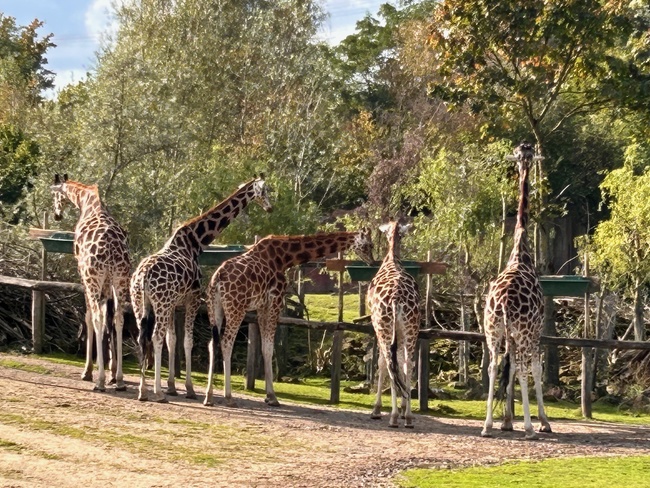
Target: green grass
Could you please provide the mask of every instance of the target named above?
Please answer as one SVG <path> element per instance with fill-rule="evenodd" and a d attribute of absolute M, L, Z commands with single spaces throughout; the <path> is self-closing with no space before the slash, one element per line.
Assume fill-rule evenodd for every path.
<path fill-rule="evenodd" d="M 305 378 L 299 383 L 290 383 L 274 382 L 274 388 L 280 401 L 284 399 L 301 404 L 328 405 L 330 396 L 330 380 L 326 377 Z M 481 420 L 485 419 L 485 400 L 472 400 L 453 399 L 449 400 L 430 400 L 429 411 L 426 415 L 454 418 L 467 418 Z M 596 402 L 592 406 L 593 420 L 641 425 L 650 424 L 650 414 L 644 414 L 622 410 L 618 406 Z M 343 391 L 343 387 L 357 385 L 359 382 L 341 381 L 341 387 L 339 408 L 361 409 L 370 411 L 375 400 L 375 394 L 350 393 Z M 582 418 L 579 404 L 565 401 L 558 401 L 544 405 L 551 423 L 555 420 L 576 420 Z M 256 380 L 256 387 L 254 391 L 245 390 L 245 378 L 241 375 L 232 375 L 232 391 L 247 394 L 261 399 L 265 397 L 264 380 Z M 40 356 L 49 361 L 83 367 L 84 359 L 76 356 L 56 353 Z M 192 378 L 198 394 L 202 394 L 207 383 L 207 374 L 200 372 L 192 372 Z M 140 375 L 136 361 L 124 361 L 124 372 L 133 375 Z M 220 394 L 223 387 L 223 375 L 220 373 L 215 376 L 215 393 Z M 390 395 L 383 395 L 384 411 L 390 411 Z M 522 414 L 521 406 L 518 401 L 515 406 L 515 414 L 520 422 Z M 20 357 L 8 361 L 16 368 L 22 369 Z M 413 400 L 412 407 L 414 412 L 418 412 L 419 408 L 418 400 Z M 147 378 L 150 384 L 153 379 L 153 371 L 147 371 Z M 536 414 L 536 403 L 531 401 L 531 413 Z M 182 388 L 184 377 L 176 380 L 178 386 Z M 163 367 L 162 377 L 167 378 L 167 370 Z"/>
<path fill-rule="evenodd" d="M 33 365 L 25 363 L 17 359 L 11 358 L 13 359 L 2 358 L 0 361 L 0 366 L 2 367 L 36 373 L 39 374 L 50 374 L 51 371 L 39 365 Z"/>
<path fill-rule="evenodd" d="M 537 462 L 519 462 L 487 467 L 475 467 L 455 470 L 421 469 L 408 470 L 398 477 L 399 486 L 406 487 L 430 488 L 443 486 L 447 488 L 464 488 L 525 486 L 529 488 L 553 488 L 557 487 L 568 488 L 606 487 L 611 488 L 640 488 L 648 486 L 648 477 L 650 473 L 650 456 L 638 456 L 634 457 L 596 457 L 565 459 L 549 459 Z"/>
<path fill-rule="evenodd" d="M 305 304 L 309 313 L 309 319 L 314 321 L 333 322 L 338 321 L 338 294 L 307 294 L 305 297 Z M 359 316 L 359 298 L 357 294 L 344 294 L 344 300 L 343 321 L 350 322 Z"/>

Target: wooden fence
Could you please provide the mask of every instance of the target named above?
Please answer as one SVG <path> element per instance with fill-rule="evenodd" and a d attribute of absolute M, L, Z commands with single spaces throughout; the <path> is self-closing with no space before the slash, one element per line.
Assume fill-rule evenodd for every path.
<path fill-rule="evenodd" d="M 34 298 L 38 292 L 42 297 L 32 301 L 32 329 L 34 345 L 34 351 L 38 353 L 42 350 L 42 343 L 44 323 L 43 319 L 46 305 L 44 292 L 83 292 L 82 284 L 72 283 L 31 280 L 0 275 L 0 285 L 21 287 L 31 290 Z M 419 332 L 418 351 L 418 369 L 417 373 L 419 405 L 421 411 L 428 411 L 428 370 L 431 340 L 441 339 L 482 342 L 486 341 L 484 335 L 479 333 L 436 329 L 429 327 L 425 327 Z M 618 349 L 650 349 L 650 342 L 641 342 L 541 336 L 542 345 L 554 345 L 585 348 Z M 371 325 L 362 323 L 348 323 L 341 320 L 334 322 L 318 322 L 286 317 L 281 317 L 278 325 L 330 331 L 334 333 L 334 338 L 342 340 L 343 331 L 352 331 L 370 334 L 374 333 Z M 331 388 L 330 399 L 332 403 L 338 403 L 339 399 L 341 368 L 341 348 L 334 343 L 332 348 L 331 365 Z M 247 388 L 253 389 L 255 380 L 254 365 L 258 344 L 251 340 L 249 332 L 249 348 L 247 372 Z M 256 325 L 256 314 L 247 314 L 246 319 L 250 327 Z M 590 410 L 590 400 L 585 400 Z M 182 345 L 182 341 L 177 341 L 178 345 Z M 583 415 L 585 413 L 583 400 Z"/>

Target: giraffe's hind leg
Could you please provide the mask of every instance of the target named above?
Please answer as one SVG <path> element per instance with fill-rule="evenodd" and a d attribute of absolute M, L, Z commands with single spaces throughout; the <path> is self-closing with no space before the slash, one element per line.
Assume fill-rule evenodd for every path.
<path fill-rule="evenodd" d="M 504 377 L 507 376 L 506 396 L 505 400 L 503 421 L 500 427 L 502 431 L 513 431 L 514 429 L 513 425 L 514 413 L 513 409 L 514 401 L 515 375 L 516 371 L 515 355 L 508 352 L 506 352 L 507 362 L 507 366 L 503 365 L 508 370 L 503 372 Z"/>
<path fill-rule="evenodd" d="M 377 393 L 376 398 L 372 412 L 370 418 L 373 419 L 381 419 L 382 415 L 381 413 L 382 403 L 382 391 L 385 377 L 386 373 L 386 368 L 384 356 L 380 351 L 378 359 L 378 370 Z"/>
<path fill-rule="evenodd" d="M 536 396 L 538 407 L 538 415 L 540 423 L 538 432 L 551 433 L 552 431 L 551 427 L 545 412 L 543 400 L 542 375 L 542 369 L 540 353 L 535 351 L 532 358 L 532 373 L 535 384 Z"/>
<path fill-rule="evenodd" d="M 81 375 L 81 380 L 92 382 L 93 380 L 93 360 L 92 355 L 93 351 L 94 329 L 92 318 L 92 312 L 87 297 L 86 299 L 85 329 L 86 341 L 86 360 L 84 369 Z"/>
<path fill-rule="evenodd" d="M 195 318 L 200 305 L 200 288 L 193 291 L 186 301 L 186 309 L 184 327 L 184 351 L 186 370 L 185 386 L 186 388 L 186 398 L 191 399 L 196 399 L 197 397 L 193 387 L 191 374 L 192 366 L 193 330 Z"/>

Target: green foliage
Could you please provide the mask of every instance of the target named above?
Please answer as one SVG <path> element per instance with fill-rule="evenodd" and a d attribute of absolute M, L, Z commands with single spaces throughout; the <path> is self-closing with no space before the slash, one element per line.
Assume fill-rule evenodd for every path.
<path fill-rule="evenodd" d="M 552 488 L 558 486 L 569 488 L 594 487 L 605 485 L 615 487 L 631 487 L 640 488 L 647 485 L 646 471 L 650 468 L 650 456 L 633 456 L 628 457 L 585 457 L 570 459 L 547 459 L 539 461 L 512 462 L 497 466 L 475 467 L 460 469 L 412 469 L 400 476 L 399 486 L 425 488 L 443 486 L 451 488 L 496 487 L 524 484 L 528 487 L 541 488 Z"/>
<path fill-rule="evenodd" d="M 611 286 L 632 290 L 641 284 L 650 282 L 650 261 L 647 256 L 650 245 L 650 172 L 650 148 L 647 143 L 634 143 L 628 147 L 625 155 L 626 163 L 624 167 L 611 171 L 604 179 L 601 189 L 611 211 L 610 218 L 599 223 L 593 237 L 593 264 L 602 275 L 609 278 Z"/>
<path fill-rule="evenodd" d="M 36 175 L 39 153 L 39 148 L 36 142 L 26 137 L 22 131 L 13 125 L 0 125 L 0 218 L 15 223 L 19 220 L 24 211 L 23 207 L 17 204 L 20 200 L 25 190 L 30 187 L 32 178 Z"/>

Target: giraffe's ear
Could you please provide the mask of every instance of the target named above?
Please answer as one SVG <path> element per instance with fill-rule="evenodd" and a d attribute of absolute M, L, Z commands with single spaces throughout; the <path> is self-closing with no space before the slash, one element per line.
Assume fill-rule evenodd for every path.
<path fill-rule="evenodd" d="M 58 173 L 55 173 L 54 178 L 54 185 L 57 185 L 61 183 L 60 177 Z"/>
<path fill-rule="evenodd" d="M 409 224 L 402 224 L 398 225 L 398 231 L 400 235 L 404 235 L 408 232 L 409 232 L 413 225 L 412 223 L 407 223 Z"/>
<path fill-rule="evenodd" d="M 379 230 L 384 233 L 386 233 L 389 231 L 391 224 L 389 223 L 385 223 L 387 224 L 381 224 L 383 225 L 379 226 Z"/>
<path fill-rule="evenodd" d="M 265 179 L 265 174 L 261 172 L 259 176 L 261 180 L 262 179 Z"/>
<path fill-rule="evenodd" d="M 66 172 L 63 176 L 63 181 L 66 182 L 68 181 L 68 176 Z"/>

